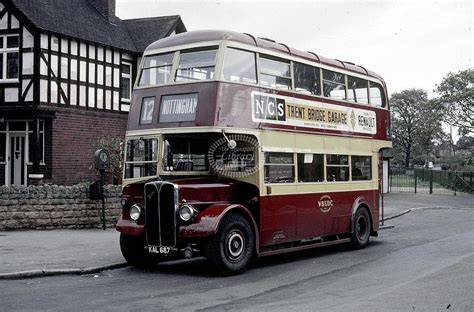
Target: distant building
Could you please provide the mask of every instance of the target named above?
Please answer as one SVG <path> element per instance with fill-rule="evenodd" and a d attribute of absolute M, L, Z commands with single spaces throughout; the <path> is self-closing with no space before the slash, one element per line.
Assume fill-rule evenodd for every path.
<path fill-rule="evenodd" d="M 91 179 L 96 173 L 89 168 L 92 163 L 92 146 L 99 136 L 124 137 L 130 102 L 132 83 L 135 79 L 140 56 L 147 46 L 154 41 L 186 30 L 180 16 L 172 16 L 122 20 L 115 16 L 115 0 L 0 0 L 0 185 L 27 185 L 31 179 L 43 175 L 43 181 L 58 184 L 72 184 Z"/>

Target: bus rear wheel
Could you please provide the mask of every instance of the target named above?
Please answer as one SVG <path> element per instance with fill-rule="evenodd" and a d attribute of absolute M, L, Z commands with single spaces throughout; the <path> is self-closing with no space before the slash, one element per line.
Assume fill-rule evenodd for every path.
<path fill-rule="evenodd" d="M 217 269 L 220 274 L 227 275 L 234 275 L 239 274 L 245 271 L 253 258 L 255 246 L 255 241 L 253 232 L 247 220 L 239 214 L 230 214 L 225 217 L 217 233 L 208 240 L 206 247 L 206 257 L 209 263 Z"/>
<path fill-rule="evenodd" d="M 368 211 L 364 208 L 359 208 L 356 213 L 353 222 L 353 231 L 351 234 L 351 244 L 352 248 L 356 249 L 360 249 L 364 248 L 369 244 L 369 240 L 371 229 L 371 223 Z"/>
<path fill-rule="evenodd" d="M 137 236 L 120 233 L 120 246 L 122 254 L 125 259 L 129 265 L 145 268 L 149 268 L 157 265 L 160 259 L 155 255 L 148 253 L 145 249 L 146 242 L 144 236 Z"/>

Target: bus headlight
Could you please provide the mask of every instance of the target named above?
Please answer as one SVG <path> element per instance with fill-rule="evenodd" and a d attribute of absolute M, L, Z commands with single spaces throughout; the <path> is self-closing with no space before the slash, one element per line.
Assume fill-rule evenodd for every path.
<path fill-rule="evenodd" d="M 130 218 L 135 221 L 137 221 L 140 217 L 142 210 L 142 209 L 141 205 L 137 204 L 135 204 L 131 206 L 129 212 Z"/>
<path fill-rule="evenodd" d="M 192 206 L 188 205 L 182 205 L 180 208 L 179 212 L 180 216 L 181 219 L 186 222 L 187 221 L 191 220 L 195 215 L 195 210 Z"/>

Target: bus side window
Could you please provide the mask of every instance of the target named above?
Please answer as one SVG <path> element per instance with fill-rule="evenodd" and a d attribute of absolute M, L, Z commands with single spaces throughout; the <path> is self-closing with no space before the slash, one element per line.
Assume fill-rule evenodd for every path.
<path fill-rule="evenodd" d="M 257 84 L 256 71 L 255 53 L 247 51 L 240 50 L 232 48 L 226 48 L 225 54 L 224 67 L 223 72 L 225 80 L 233 82 L 239 82 Z"/>
<path fill-rule="evenodd" d="M 292 153 L 266 152 L 264 155 L 265 159 L 264 170 L 264 183 L 293 183 L 295 179 L 295 171 L 293 157 Z"/>
<path fill-rule="evenodd" d="M 371 168 L 372 170 L 371 161 L 371 156 L 353 156 L 351 157 L 351 161 L 352 173 L 351 171 L 353 181 L 367 180 L 371 180 L 372 179 L 372 175 Z"/>
<path fill-rule="evenodd" d="M 315 95 L 321 95 L 320 76 L 320 72 L 319 68 L 313 67 L 305 64 L 294 62 L 294 78 L 295 90 L 299 92 Z"/>
<path fill-rule="evenodd" d="M 368 104 L 369 103 L 368 92 L 368 81 L 364 79 L 348 76 L 348 96 L 347 100 L 350 101 L 358 103 Z"/>
<path fill-rule="evenodd" d="M 382 107 L 386 107 L 386 103 L 382 86 L 379 84 L 374 82 L 370 82 L 370 104 L 374 106 Z"/>
<path fill-rule="evenodd" d="M 326 164 L 327 182 L 345 181 L 349 181 L 349 168 L 348 155 L 326 155 L 326 160 L 327 166 Z"/>
<path fill-rule="evenodd" d="M 281 60 L 276 60 L 269 58 L 260 56 L 260 84 L 261 86 L 274 88 L 288 90 L 292 89 L 291 88 L 290 62 Z"/>
<path fill-rule="evenodd" d="M 340 73 L 323 69 L 323 96 L 336 99 L 342 100 L 346 100 L 345 79 L 345 75 Z"/>
<path fill-rule="evenodd" d="M 324 182 L 324 155 L 320 154 L 309 154 L 298 154 L 298 182 Z"/>

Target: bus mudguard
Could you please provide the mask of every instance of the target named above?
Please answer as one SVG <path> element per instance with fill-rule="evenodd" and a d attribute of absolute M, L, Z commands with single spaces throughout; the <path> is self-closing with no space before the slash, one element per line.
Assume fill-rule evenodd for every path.
<path fill-rule="evenodd" d="M 254 230 L 257 244 L 259 240 L 257 224 L 251 212 L 244 206 L 237 204 L 215 204 L 208 207 L 198 215 L 192 224 L 185 226 L 181 226 L 179 230 L 179 237 L 201 237 L 210 236 L 216 234 L 222 221 L 226 215 L 232 212 L 236 212 L 241 214 L 249 220 Z"/>
<path fill-rule="evenodd" d="M 144 233 L 144 226 L 128 220 L 124 220 L 121 216 L 118 221 L 116 226 L 116 230 L 124 234 L 133 235 L 143 235 Z"/>
<path fill-rule="evenodd" d="M 361 197 L 357 197 L 352 206 L 351 213 L 351 223 L 350 221 L 351 227 L 351 231 L 349 232 L 353 233 L 354 231 L 354 227 L 353 229 L 355 215 L 359 207 L 363 206 L 367 207 L 371 221 L 372 227 L 372 228 L 374 231 L 376 226 L 373 222 L 373 219 L 372 212 L 370 208 L 370 206 L 366 200 L 363 196 L 359 196 Z"/>

